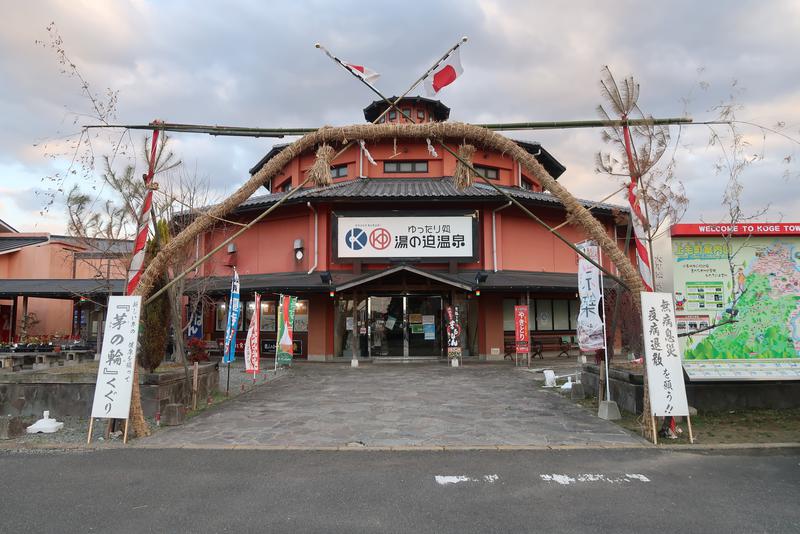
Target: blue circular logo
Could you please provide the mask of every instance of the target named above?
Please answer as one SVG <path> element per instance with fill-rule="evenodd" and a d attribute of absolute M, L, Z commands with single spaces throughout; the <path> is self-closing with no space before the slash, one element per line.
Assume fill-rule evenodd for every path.
<path fill-rule="evenodd" d="M 345 241 L 348 247 L 355 251 L 363 249 L 366 244 L 368 239 L 367 235 L 365 231 L 361 229 L 356 227 L 348 231 L 345 236 Z"/>

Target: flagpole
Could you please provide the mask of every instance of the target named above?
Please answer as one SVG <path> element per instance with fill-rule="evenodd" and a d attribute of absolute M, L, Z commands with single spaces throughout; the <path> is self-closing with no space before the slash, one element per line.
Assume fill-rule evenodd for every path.
<path fill-rule="evenodd" d="M 348 65 L 347 65 L 320 43 L 315 43 L 315 47 L 322 50 L 327 56 L 340 65 L 374 91 L 384 100 L 390 103 L 390 107 L 386 108 L 372 123 L 377 123 L 391 109 L 396 107 L 399 102 L 419 85 L 423 81 L 444 61 L 457 49 L 463 44 L 468 41 L 468 37 L 464 36 L 453 46 L 449 49 L 421 76 L 400 96 L 395 99 L 393 103 L 376 90 L 370 83 Z M 410 120 L 412 118 L 405 116 Z"/>

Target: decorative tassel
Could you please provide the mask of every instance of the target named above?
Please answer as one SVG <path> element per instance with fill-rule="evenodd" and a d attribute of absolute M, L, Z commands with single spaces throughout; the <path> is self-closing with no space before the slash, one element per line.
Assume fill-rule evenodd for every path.
<path fill-rule="evenodd" d="M 437 158 L 439 157 L 438 154 L 435 149 L 431 142 L 430 138 L 426 138 L 427 148 L 432 157 Z"/>
<path fill-rule="evenodd" d="M 309 171 L 309 176 L 312 182 L 317 186 L 326 186 L 332 183 L 331 171 L 332 159 L 335 152 L 332 146 L 323 143 L 317 150 L 316 154 L 316 158 L 312 166 Z"/>
<path fill-rule="evenodd" d="M 474 181 L 474 176 L 472 171 L 460 161 L 458 161 L 453 177 L 454 184 L 457 189 L 463 190 L 472 185 Z M 472 157 L 476 150 L 475 146 L 468 144 L 459 145 L 458 154 L 460 158 L 472 165 Z"/>
<path fill-rule="evenodd" d="M 370 164 L 376 166 L 377 164 L 366 147 L 365 142 L 364 140 L 359 140 L 359 142 L 360 146 L 367 158 Z"/>

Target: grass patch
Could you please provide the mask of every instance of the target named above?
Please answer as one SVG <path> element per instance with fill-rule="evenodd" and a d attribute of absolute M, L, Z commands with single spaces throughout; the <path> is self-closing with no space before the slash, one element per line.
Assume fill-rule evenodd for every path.
<path fill-rule="evenodd" d="M 733 410 L 718 412 L 701 412 L 691 418 L 695 443 L 712 444 L 757 443 L 775 443 L 800 442 L 800 408 L 781 410 L 763 409 Z M 622 419 L 615 423 L 641 436 L 641 416 L 621 410 Z M 688 430 L 685 419 L 676 424 L 683 431 L 676 440 L 659 438 L 659 443 L 689 444 Z M 593 414 L 597 415 L 598 405 L 596 397 L 577 402 Z M 657 418 L 656 425 L 660 430 L 661 421 Z"/>

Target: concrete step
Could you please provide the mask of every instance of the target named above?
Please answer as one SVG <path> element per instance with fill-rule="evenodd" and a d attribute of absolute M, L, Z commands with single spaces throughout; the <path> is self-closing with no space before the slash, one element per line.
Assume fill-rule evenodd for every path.
<path fill-rule="evenodd" d="M 426 363 L 446 363 L 446 359 L 435 356 L 423 356 L 421 357 L 373 357 L 371 361 L 375 364 L 403 364 Z"/>

